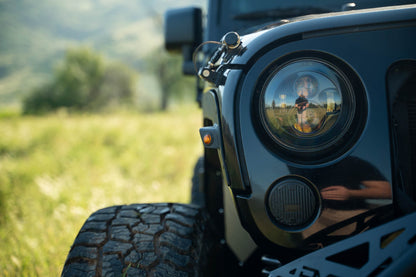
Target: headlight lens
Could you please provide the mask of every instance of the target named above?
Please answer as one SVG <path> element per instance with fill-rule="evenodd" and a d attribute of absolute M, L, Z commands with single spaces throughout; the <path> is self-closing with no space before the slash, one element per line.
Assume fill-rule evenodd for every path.
<path fill-rule="evenodd" d="M 268 76 L 261 89 L 259 103 L 259 111 L 262 124 L 268 135 L 283 151 L 297 153 L 323 153 L 327 150 L 334 147 L 350 128 L 356 112 L 356 102 L 352 87 L 343 73 L 334 66 L 322 60 L 306 58 L 288 62 L 277 68 Z"/>

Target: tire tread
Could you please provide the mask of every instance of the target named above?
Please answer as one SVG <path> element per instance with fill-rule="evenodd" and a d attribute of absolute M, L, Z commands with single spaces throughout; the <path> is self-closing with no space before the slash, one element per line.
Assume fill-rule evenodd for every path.
<path fill-rule="evenodd" d="M 93 213 L 86 221 L 76 238 L 69 253 L 62 272 L 62 276 L 133 276 L 137 274 L 149 276 L 200 276 L 204 265 L 202 261 L 206 260 L 203 256 L 207 256 L 210 247 L 207 241 L 208 233 L 205 229 L 207 218 L 205 213 L 198 206 L 182 204 L 162 204 L 136 204 L 104 208 Z"/>

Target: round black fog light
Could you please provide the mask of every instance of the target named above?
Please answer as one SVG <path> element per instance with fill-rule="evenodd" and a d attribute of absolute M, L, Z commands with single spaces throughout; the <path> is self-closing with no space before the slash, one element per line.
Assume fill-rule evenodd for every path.
<path fill-rule="evenodd" d="M 299 231 L 306 228 L 314 222 L 318 216 L 320 211 L 321 202 L 318 190 L 313 184 L 306 179 L 296 176 L 289 176 L 276 182 L 270 189 L 266 197 L 266 204 L 269 215 L 275 225 L 282 229 L 290 231 Z"/>

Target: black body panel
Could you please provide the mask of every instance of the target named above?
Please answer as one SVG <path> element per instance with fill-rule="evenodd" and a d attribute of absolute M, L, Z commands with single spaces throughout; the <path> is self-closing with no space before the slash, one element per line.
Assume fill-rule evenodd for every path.
<path fill-rule="evenodd" d="M 330 185 L 342 185 L 343 180 L 352 175 L 376 177 L 390 184 L 388 190 L 395 192 L 397 181 L 392 173 L 392 151 L 386 79 L 390 68 L 399 61 L 416 61 L 416 7 L 408 7 L 390 10 L 381 9 L 351 13 L 290 23 L 242 38 L 244 49 L 243 54 L 235 57 L 231 64 L 236 68 L 226 73 L 227 79 L 225 86 L 220 86 L 217 91 L 223 139 L 223 152 L 230 185 L 235 195 L 243 224 L 257 243 L 264 246 L 273 244 L 291 248 L 309 249 L 310 245 L 305 245 L 305 240 L 318 232 L 337 223 L 363 213 L 393 203 L 391 197 L 372 199 L 364 198 L 351 203 L 328 201 L 322 201 L 319 214 L 308 226 L 289 231 L 276 226 L 265 208 L 267 192 L 285 176 L 299 176 L 308 180 L 320 190 Z M 330 56 L 335 60 L 347 65 L 361 83 L 365 91 L 366 102 L 365 128 L 359 132 L 357 140 L 340 154 L 321 162 L 305 164 L 301 161 L 288 160 L 267 144 L 263 137 L 262 129 L 255 114 L 256 93 L 257 81 L 266 68 L 283 57 L 304 57 L 309 50 L 322 55 L 323 59 Z M 341 239 L 358 231 L 355 228 L 345 228 L 339 234 Z M 328 209 L 339 211 L 336 219 L 325 218 L 325 214 Z M 317 240 L 312 243 L 325 243 Z"/>

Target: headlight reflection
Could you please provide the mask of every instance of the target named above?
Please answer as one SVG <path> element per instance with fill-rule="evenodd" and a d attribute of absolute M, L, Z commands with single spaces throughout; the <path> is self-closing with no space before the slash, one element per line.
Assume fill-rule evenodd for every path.
<path fill-rule="evenodd" d="M 349 89 L 346 81 L 337 71 L 319 60 L 305 59 L 289 63 L 275 71 L 267 80 L 261 95 L 261 108 L 263 124 L 271 137 L 279 144 L 285 148 L 303 151 L 315 151 L 332 143 L 338 138 L 349 125 L 354 112 L 353 95 Z M 334 128 L 341 129 L 334 132 Z"/>

